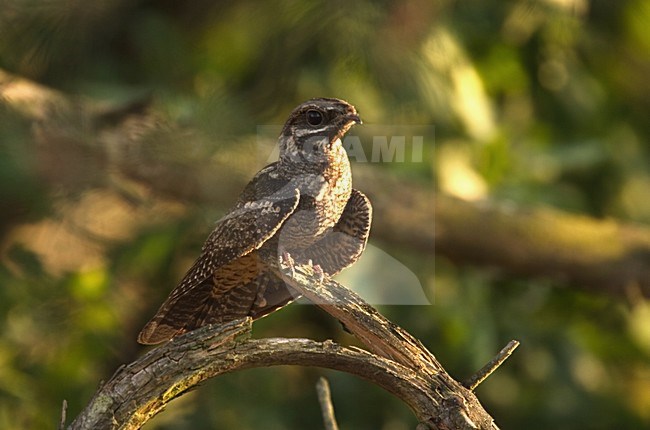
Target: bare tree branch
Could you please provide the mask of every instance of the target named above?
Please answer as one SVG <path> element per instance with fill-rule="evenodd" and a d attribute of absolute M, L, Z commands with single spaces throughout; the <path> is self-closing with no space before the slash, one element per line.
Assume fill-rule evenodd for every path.
<path fill-rule="evenodd" d="M 304 267 L 282 267 L 283 279 L 289 286 L 337 319 L 373 353 L 396 362 L 413 371 L 426 381 L 426 385 L 433 391 L 432 398 L 441 397 L 435 400 L 436 406 L 420 404 L 415 406 L 407 401 L 422 424 L 427 425 L 431 428 L 496 428 L 492 419 L 482 407 L 472 392 L 464 387 L 449 375 L 431 352 L 426 349 L 423 344 L 407 332 L 387 319 L 357 295 L 340 284 L 328 278 L 323 279 L 308 266 Z"/>
<path fill-rule="evenodd" d="M 67 415 L 67 406 L 68 408 L 67 400 L 64 399 L 62 402 L 61 414 L 59 426 L 59 430 L 63 430 L 65 428 L 65 424 Z"/>
<path fill-rule="evenodd" d="M 335 417 L 334 408 L 332 402 L 330 388 L 329 384 L 326 378 L 322 377 L 317 381 L 316 387 L 319 403 L 321 407 L 325 430 L 339 430 L 339 428 Z"/>
<path fill-rule="evenodd" d="M 407 332 L 387 320 L 355 294 L 332 280 L 326 279 L 321 282 L 309 267 L 295 267 L 295 277 L 287 278 L 292 286 L 343 322 L 375 354 L 358 348 L 341 346 L 331 341 L 317 342 L 306 339 L 240 339 L 251 330 L 251 319 L 237 321 L 221 326 L 208 326 L 175 338 L 166 344 L 152 350 L 134 362 L 119 369 L 111 379 L 99 389 L 89 404 L 70 426 L 70 430 L 89 429 L 136 429 L 160 411 L 169 401 L 181 395 L 205 380 L 222 374 L 250 368 L 289 364 L 322 367 L 346 372 L 368 380 L 397 396 L 411 408 L 420 422 L 420 428 L 441 429 L 496 429 L 493 419 L 483 408 L 474 394 L 448 375 L 432 354 Z M 291 271 L 283 271 L 284 276 L 289 276 Z"/>
<path fill-rule="evenodd" d="M 284 268 L 282 273 L 284 281 L 301 295 L 305 297 L 338 320 L 372 352 L 378 355 L 395 361 L 407 367 L 432 374 L 437 374 L 444 370 L 431 353 L 416 339 L 408 333 L 382 316 L 378 311 L 368 304 L 355 293 L 338 283 L 328 278 L 322 279 L 308 266 L 300 267 Z"/>
<path fill-rule="evenodd" d="M 473 391 L 499 367 L 505 362 L 520 344 L 517 340 L 511 340 L 496 356 L 463 384 L 467 388 L 472 391 Z"/>

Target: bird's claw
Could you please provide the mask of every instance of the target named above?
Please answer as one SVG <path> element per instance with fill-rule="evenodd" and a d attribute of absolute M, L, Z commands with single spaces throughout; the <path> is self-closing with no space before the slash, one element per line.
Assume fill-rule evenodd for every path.
<path fill-rule="evenodd" d="M 308 264 L 312 269 L 315 275 L 317 275 L 319 283 L 322 283 L 324 280 L 325 274 L 322 268 L 319 264 L 313 264 L 313 260 L 309 259 Z"/>
<path fill-rule="evenodd" d="M 292 277 L 295 277 L 295 261 L 288 252 L 284 251 L 280 257 L 280 265 L 288 267 L 290 269 Z M 323 282 L 325 277 L 325 273 L 320 265 L 314 264 L 312 259 L 307 260 L 307 265 L 311 268 L 313 272 L 318 278 L 319 283 Z"/>
<path fill-rule="evenodd" d="M 323 283 L 325 276 L 325 274 L 323 270 L 320 265 L 317 264 L 313 266 L 314 271 L 318 276 L 319 283 Z"/>
<path fill-rule="evenodd" d="M 280 262 L 281 264 L 285 265 L 290 269 L 292 278 L 293 277 L 295 277 L 295 262 L 294 260 L 288 252 L 284 251 L 281 255 Z"/>

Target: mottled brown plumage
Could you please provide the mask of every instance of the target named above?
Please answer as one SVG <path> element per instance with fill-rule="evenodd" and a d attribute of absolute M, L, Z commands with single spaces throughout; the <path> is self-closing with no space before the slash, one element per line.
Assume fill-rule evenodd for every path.
<path fill-rule="evenodd" d="M 312 262 L 328 275 L 332 276 L 356 261 L 365 248 L 371 223 L 371 205 L 364 194 L 352 188 L 350 165 L 340 140 L 351 126 L 361 121 L 354 107 L 342 100 L 321 98 L 307 101 L 294 109 L 284 126 L 279 138 L 280 160 L 262 169 L 244 189 L 233 209 L 221 219 L 204 244 L 201 255 L 139 335 L 138 342 L 145 344 L 156 344 L 207 324 L 222 323 L 247 316 L 258 318 L 276 310 L 295 299 L 279 276 L 278 257 L 288 252 L 297 264 Z"/>

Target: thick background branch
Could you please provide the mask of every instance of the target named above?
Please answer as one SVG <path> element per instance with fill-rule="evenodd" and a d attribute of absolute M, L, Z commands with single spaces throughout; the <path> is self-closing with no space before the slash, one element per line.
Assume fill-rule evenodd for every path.
<path fill-rule="evenodd" d="M 639 288 L 645 297 L 650 297 L 650 229 L 642 225 L 626 224 L 612 219 L 602 220 L 562 212 L 548 208 L 524 209 L 492 202 L 469 202 L 436 193 L 433 189 L 413 184 L 405 186 L 404 182 L 374 174 L 367 169 L 356 169 L 355 174 L 355 185 L 369 194 L 376 212 L 382 215 L 373 219 L 373 237 L 422 252 L 438 253 L 460 263 L 470 263 L 498 267 L 504 273 L 529 276 L 548 276 L 591 291 L 622 295 L 630 288 Z"/>

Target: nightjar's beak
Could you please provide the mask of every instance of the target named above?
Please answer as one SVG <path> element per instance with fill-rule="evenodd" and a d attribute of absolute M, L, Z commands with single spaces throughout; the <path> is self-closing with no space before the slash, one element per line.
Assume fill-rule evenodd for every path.
<path fill-rule="evenodd" d="M 358 124 L 362 124 L 362 121 L 358 114 L 348 114 L 344 117 L 349 121 L 352 121 Z"/>

